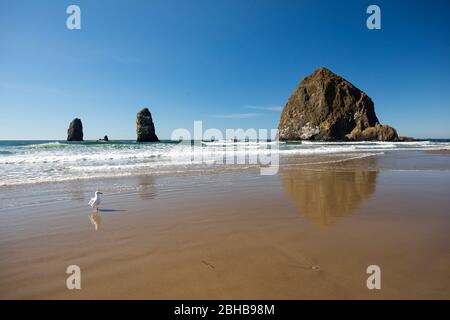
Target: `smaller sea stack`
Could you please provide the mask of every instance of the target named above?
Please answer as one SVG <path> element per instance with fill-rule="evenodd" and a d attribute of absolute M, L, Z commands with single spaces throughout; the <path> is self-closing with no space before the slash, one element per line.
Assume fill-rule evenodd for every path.
<path fill-rule="evenodd" d="M 81 120 L 78 118 L 76 118 L 71 121 L 71 122 L 68 129 L 67 141 L 83 141 L 83 128 Z"/>
<path fill-rule="evenodd" d="M 137 113 L 136 122 L 137 127 L 136 128 L 137 138 L 137 142 L 159 142 L 159 140 L 155 133 L 155 127 L 152 118 L 151 114 L 148 108 L 145 108 Z"/>

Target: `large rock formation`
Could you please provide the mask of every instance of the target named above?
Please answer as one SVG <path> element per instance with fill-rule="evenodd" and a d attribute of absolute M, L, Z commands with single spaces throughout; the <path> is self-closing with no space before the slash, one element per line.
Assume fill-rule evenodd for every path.
<path fill-rule="evenodd" d="M 375 112 L 373 103 L 370 97 L 347 81 L 324 67 L 320 67 L 310 75 L 304 78 L 289 98 L 282 112 L 278 129 L 279 129 L 279 140 L 364 140 L 395 141 L 399 139 L 396 130 L 389 126 L 380 124 Z"/>
<path fill-rule="evenodd" d="M 76 118 L 71 121 L 71 122 L 68 129 L 67 141 L 83 141 L 83 129 L 81 120 L 77 118 Z"/>
<path fill-rule="evenodd" d="M 144 108 L 139 113 L 138 111 L 136 121 L 137 129 L 136 127 L 137 139 L 138 142 L 158 142 L 159 140 L 155 133 L 155 129 L 151 114 L 148 108 Z"/>

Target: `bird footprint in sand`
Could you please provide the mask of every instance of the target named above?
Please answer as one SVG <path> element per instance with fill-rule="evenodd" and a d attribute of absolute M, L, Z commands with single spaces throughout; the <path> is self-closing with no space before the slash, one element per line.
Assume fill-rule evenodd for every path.
<path fill-rule="evenodd" d="M 213 265 L 208 262 L 204 260 L 202 260 L 202 263 L 206 265 L 207 266 L 208 266 L 213 269 L 215 269 L 214 265 Z"/>

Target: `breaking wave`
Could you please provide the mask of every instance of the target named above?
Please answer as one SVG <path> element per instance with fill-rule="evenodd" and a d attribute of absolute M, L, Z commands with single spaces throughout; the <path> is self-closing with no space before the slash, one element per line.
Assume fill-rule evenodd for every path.
<path fill-rule="evenodd" d="M 349 158 L 399 150 L 450 150 L 450 142 L 423 141 L 407 142 L 289 142 L 285 143 L 267 142 L 204 142 L 180 143 L 168 141 L 159 143 L 149 143 L 139 144 L 133 141 L 114 141 L 106 143 L 95 141 L 90 141 L 78 143 L 70 143 L 63 141 L 24 141 L 10 142 L 0 141 L 0 187 L 4 186 L 107 177 L 122 176 L 141 174 L 154 174 L 217 169 L 255 167 L 256 163 L 247 160 L 269 155 L 278 156 L 282 159 L 286 157 L 334 154 L 349 154 Z M 244 158 L 246 162 L 236 164 L 229 159 Z"/>

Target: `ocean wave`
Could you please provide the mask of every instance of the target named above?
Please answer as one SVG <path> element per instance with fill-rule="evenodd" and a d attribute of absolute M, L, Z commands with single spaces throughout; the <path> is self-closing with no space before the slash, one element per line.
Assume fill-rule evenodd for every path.
<path fill-rule="evenodd" d="M 323 161 L 306 162 L 298 163 L 292 163 L 281 165 L 284 167 L 306 166 L 317 165 L 329 164 L 336 163 L 340 163 L 355 160 L 382 155 L 385 153 L 383 152 L 378 152 L 374 153 L 366 153 L 355 155 L 351 155 L 348 157 L 340 159 L 327 160 Z"/>
<path fill-rule="evenodd" d="M 20 146 L 20 148 L 60 148 L 69 146 L 69 144 L 64 143 L 57 141 L 53 141 L 55 142 L 50 142 L 40 143 L 25 145 Z"/>
<path fill-rule="evenodd" d="M 2 146 L 0 153 L 0 186 L 5 186 L 21 184 L 85 179 L 138 174 L 158 174 L 162 172 L 185 172 L 191 170 L 202 170 L 220 166 L 230 168 L 234 166 L 238 167 L 246 163 L 253 163 L 248 160 L 269 155 L 282 157 L 336 154 L 351 154 L 356 157 L 361 154 L 374 154 L 402 150 L 450 150 L 450 143 L 446 142 L 420 141 L 416 142 L 316 142 L 304 141 L 300 143 L 254 142 L 246 144 L 218 145 L 202 145 L 200 141 L 195 142 L 193 147 L 190 143 L 160 143 L 138 144 L 134 142 L 102 143 L 93 142 L 71 143 L 56 141 L 48 141 L 40 143 L 32 143 Z M 235 164 L 228 159 L 245 159 L 244 163 Z"/>
<path fill-rule="evenodd" d="M 426 146 L 435 144 L 437 143 L 427 140 L 421 141 L 396 142 L 386 141 L 353 141 L 349 142 L 337 141 L 301 141 L 301 144 L 306 145 L 360 145 L 364 145 L 368 146 L 372 145 L 383 146 L 381 147 L 394 145 L 395 146 Z"/>

